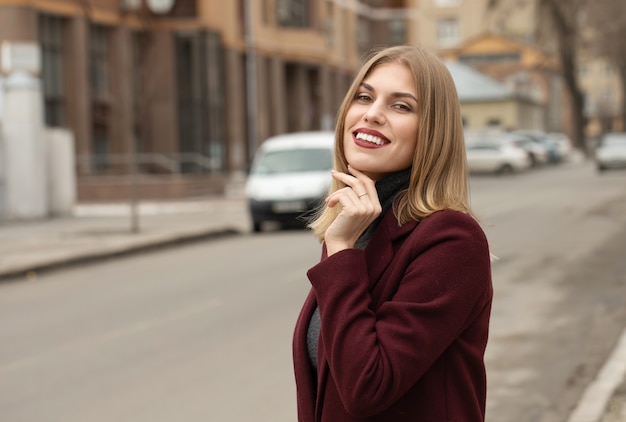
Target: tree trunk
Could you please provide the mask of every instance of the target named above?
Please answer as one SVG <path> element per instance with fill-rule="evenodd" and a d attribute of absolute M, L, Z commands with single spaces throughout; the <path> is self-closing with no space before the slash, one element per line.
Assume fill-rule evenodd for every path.
<path fill-rule="evenodd" d="M 570 99 L 570 111 L 572 122 L 572 140 L 575 146 L 588 155 L 585 137 L 584 97 L 582 91 L 579 86 L 577 68 L 577 41 L 578 29 L 576 23 L 576 10 L 566 10 L 568 6 L 561 4 L 556 0 L 545 0 L 540 3 L 549 14 L 550 19 L 554 26 L 553 28 L 557 37 L 558 53 L 561 66 L 561 70 Z M 565 14 L 567 11 L 569 15 Z"/>
<path fill-rule="evenodd" d="M 576 147 L 580 149 L 586 154 L 588 154 L 585 136 L 584 96 L 578 84 L 577 77 L 575 54 L 567 49 L 562 49 L 559 53 L 561 57 L 561 61 L 563 68 L 562 72 L 567 89 L 570 96 L 570 111 L 572 122 L 572 139 Z"/>

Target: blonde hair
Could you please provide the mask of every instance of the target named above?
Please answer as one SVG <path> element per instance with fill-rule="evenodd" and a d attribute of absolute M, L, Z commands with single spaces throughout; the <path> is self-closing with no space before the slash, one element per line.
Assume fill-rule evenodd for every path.
<path fill-rule="evenodd" d="M 473 215 L 469 201 L 469 188 L 462 122 L 459 103 L 454 81 L 444 64 L 433 54 L 415 46 L 394 46 L 374 52 L 361 68 L 352 83 L 338 111 L 335 133 L 334 168 L 341 172 L 349 172 L 343 145 L 343 136 L 345 129 L 345 116 L 354 99 L 363 80 L 379 65 L 392 62 L 404 64 L 413 74 L 418 100 L 418 114 L 419 122 L 416 147 L 413 158 L 411 175 L 408 189 L 397 196 L 393 210 L 400 225 L 410 221 L 419 221 L 437 211 L 448 209 L 453 209 Z M 314 219 L 309 225 L 315 235 L 322 241 L 326 230 L 340 212 L 340 206 L 330 208 L 324 204 L 318 211 Z M 344 185 L 334 179 L 329 192 L 333 192 L 344 187 Z"/>

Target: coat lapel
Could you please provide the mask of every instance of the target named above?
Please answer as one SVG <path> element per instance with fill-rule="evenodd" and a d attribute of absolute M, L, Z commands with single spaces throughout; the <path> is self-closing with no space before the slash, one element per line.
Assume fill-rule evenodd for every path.
<path fill-rule="evenodd" d="M 391 262 L 402 240 L 411 233 L 418 223 L 414 222 L 405 223 L 400 227 L 392 210 L 389 210 L 384 216 L 369 242 L 364 251 L 371 283 L 370 290 L 381 279 L 382 275 Z"/>
<path fill-rule="evenodd" d="M 298 410 L 303 421 L 309 421 L 308 417 L 315 415 L 320 416 L 322 411 L 321 406 L 324 402 L 323 397 L 329 377 L 329 368 L 325 359 L 318 359 L 317 383 L 308 360 L 308 353 L 306 341 L 306 336 L 309 322 L 317 305 L 315 294 L 313 288 L 307 297 L 299 318 L 296 324 L 296 333 L 294 340 L 295 371 L 299 374 L 296 378 L 300 380 L 298 384 L 299 394 L 310 399 L 298 403 Z M 371 283 L 370 290 L 374 288 L 391 262 L 402 240 L 411 233 L 418 223 L 412 222 L 399 226 L 392 210 L 385 214 L 364 251 Z M 318 357 L 325 355 L 323 342 L 320 336 Z M 325 245 L 322 251 L 322 259 L 326 258 Z"/>
<path fill-rule="evenodd" d="M 297 406 L 300 421 L 313 422 L 315 411 L 316 385 L 315 376 L 312 370 L 309 362 L 307 344 L 307 333 L 309 322 L 317 305 L 315 295 L 312 288 L 306 299 L 296 324 L 293 346 L 294 363 L 294 367 L 296 375 L 298 395 L 304 398 L 298 400 Z"/>

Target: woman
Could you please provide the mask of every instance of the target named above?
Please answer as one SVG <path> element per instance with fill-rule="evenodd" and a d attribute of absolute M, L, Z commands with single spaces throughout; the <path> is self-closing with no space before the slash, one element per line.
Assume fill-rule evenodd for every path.
<path fill-rule="evenodd" d="M 307 272 L 312 287 L 297 321 L 293 346 L 299 421 L 376 421 L 463 422 L 484 421 L 486 384 L 484 361 L 492 297 L 490 256 L 486 239 L 470 208 L 462 126 L 456 88 L 447 69 L 436 57 L 417 47 L 401 46 L 384 49 L 371 57 L 359 71 L 339 110 L 332 186 L 325 204 L 310 226 L 323 243 L 321 261 Z"/>

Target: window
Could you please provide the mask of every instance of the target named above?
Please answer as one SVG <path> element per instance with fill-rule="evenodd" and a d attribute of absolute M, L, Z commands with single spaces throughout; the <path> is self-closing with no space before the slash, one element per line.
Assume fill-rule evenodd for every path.
<path fill-rule="evenodd" d="M 267 25 L 271 24 L 270 17 L 271 19 L 270 6 L 268 0 L 262 0 L 261 4 L 261 8 L 262 22 Z M 242 4 L 241 7 L 246 7 L 245 4 Z"/>
<path fill-rule="evenodd" d="M 335 16 L 334 12 L 335 10 L 333 1 L 327 1 L 327 17 L 326 15 L 327 22 L 326 31 L 327 29 L 327 46 L 332 48 L 335 44 L 335 27 L 334 22 Z"/>
<path fill-rule="evenodd" d="M 602 94 L 602 101 L 608 104 L 613 102 L 616 96 L 614 91 L 610 89 L 606 89 Z"/>
<path fill-rule="evenodd" d="M 256 162 L 251 172 L 262 175 L 288 173 L 312 172 L 327 171 L 332 169 L 333 160 L 331 150 L 318 148 L 297 148 L 299 149 L 269 151 L 262 156 L 262 159 Z"/>
<path fill-rule="evenodd" d="M 65 121 L 65 97 L 63 79 L 63 33 L 64 23 L 61 18 L 45 15 L 41 15 L 38 22 L 39 32 L 39 42 L 41 47 L 42 63 L 42 84 L 44 100 L 44 120 L 46 125 L 54 127 L 59 127 L 64 125 Z"/>
<path fill-rule="evenodd" d="M 109 71 L 108 67 L 109 61 L 109 56 L 108 31 L 105 27 L 97 25 L 92 25 L 90 29 L 89 59 L 90 81 L 91 92 L 94 99 L 99 100 L 106 100 L 109 92 Z"/>
<path fill-rule="evenodd" d="M 593 97 L 587 92 L 583 91 L 584 114 L 590 116 L 590 115 L 594 115 L 596 112 L 596 107 L 594 103 Z"/>
<path fill-rule="evenodd" d="M 443 48 L 455 46 L 459 41 L 460 36 L 459 31 L 458 20 L 451 18 L 446 18 L 438 21 L 437 30 L 437 36 L 439 47 Z"/>
<path fill-rule="evenodd" d="M 207 137 L 206 117 L 208 113 L 206 98 L 206 63 L 205 46 L 201 37 L 196 34 L 188 34 L 176 36 L 176 57 L 178 100 L 179 130 L 179 152 L 184 153 L 202 153 L 203 145 Z M 185 173 L 202 172 L 202 168 L 190 163 L 181 163 L 181 171 Z"/>
<path fill-rule="evenodd" d="M 406 20 L 397 18 L 390 21 L 389 23 L 390 43 L 393 45 L 400 45 L 406 43 Z"/>
<path fill-rule="evenodd" d="M 487 121 L 487 127 L 500 127 L 501 125 L 501 120 L 498 118 L 489 118 Z"/>
<path fill-rule="evenodd" d="M 176 0 L 172 9 L 166 16 L 174 18 L 194 18 L 198 16 L 198 8 L 197 6 L 198 0 Z"/>
<path fill-rule="evenodd" d="M 179 136 L 179 152 L 198 158 L 211 163 L 210 169 L 203 165 L 198 165 L 190 161 L 182 161 L 180 169 L 184 173 L 195 173 L 222 169 L 224 164 L 225 138 L 224 120 L 225 110 L 223 88 L 224 84 L 223 71 L 223 55 L 218 34 L 200 32 L 191 34 L 180 34 L 176 36 L 176 59 L 178 98 Z"/>
<path fill-rule="evenodd" d="M 370 20 L 363 16 L 358 16 L 356 26 L 356 40 L 359 53 L 362 54 L 366 53 L 371 47 L 371 32 L 372 24 Z"/>
<path fill-rule="evenodd" d="M 92 127 L 92 151 L 95 160 L 93 170 L 98 171 L 104 171 L 109 167 L 108 158 L 110 147 L 110 118 L 111 114 L 109 102 L 110 91 L 109 52 L 109 31 L 106 27 L 98 25 L 90 25 L 89 52 L 89 77 L 91 97 Z"/>
<path fill-rule="evenodd" d="M 495 53 L 493 54 L 479 54 L 463 55 L 459 56 L 459 61 L 470 66 L 474 66 L 486 64 L 505 63 L 518 63 L 521 59 L 521 55 L 518 53 Z"/>
<path fill-rule="evenodd" d="M 310 20 L 309 11 L 310 9 L 308 0 L 277 0 L 276 5 L 277 21 L 280 26 L 303 28 L 310 26 Z"/>
<path fill-rule="evenodd" d="M 133 31 L 131 40 L 132 62 L 131 74 L 133 95 L 132 94 L 134 120 L 133 125 L 133 133 L 135 137 L 135 151 L 139 153 L 145 153 L 151 151 L 148 140 L 146 124 L 144 114 L 144 110 L 148 101 L 145 97 L 145 89 L 143 76 L 145 69 L 145 64 L 146 60 L 145 53 L 148 49 L 149 37 L 148 33 L 137 31 Z"/>

